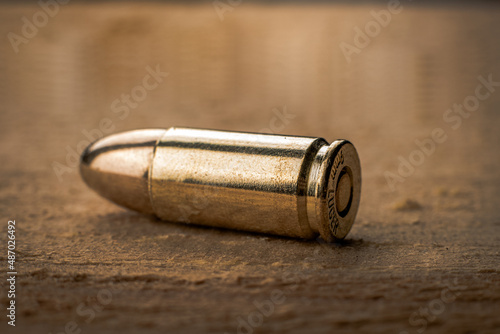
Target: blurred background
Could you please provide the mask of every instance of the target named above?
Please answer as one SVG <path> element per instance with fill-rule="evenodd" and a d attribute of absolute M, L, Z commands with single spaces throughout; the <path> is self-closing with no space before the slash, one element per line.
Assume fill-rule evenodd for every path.
<path fill-rule="evenodd" d="M 437 326 L 439 332 L 456 332 L 457 328 L 474 328 L 480 322 L 492 331 L 499 323 L 489 316 L 498 310 L 499 282 L 498 263 L 500 171 L 500 42 L 500 5 L 494 1 L 226 1 L 1 1 L 0 6 L 0 112 L 1 209 L 6 218 L 15 216 L 23 222 L 21 250 L 25 255 L 25 294 L 21 293 L 24 325 L 60 331 L 67 319 L 75 318 L 74 307 L 98 284 L 127 284 L 113 301 L 137 303 L 136 308 L 115 308 L 113 313 L 91 324 L 95 330 L 117 328 L 120 318 L 125 332 L 147 327 L 152 330 L 183 329 L 197 318 L 197 331 L 235 330 L 234 301 L 217 298 L 227 292 L 202 291 L 205 301 L 214 299 L 222 311 L 211 316 L 176 295 L 183 314 L 165 315 L 164 301 L 144 301 L 135 283 L 115 279 L 123 274 L 153 272 L 166 269 L 146 257 L 134 263 L 136 254 L 147 252 L 138 246 L 129 252 L 128 228 L 144 240 L 162 233 L 209 235 L 199 243 L 209 248 L 212 255 L 191 248 L 194 254 L 204 254 L 208 263 L 188 266 L 190 246 L 178 240 L 173 249 L 155 239 L 153 253 L 173 258 L 171 275 L 205 277 L 226 273 L 243 276 L 260 272 L 263 278 L 276 276 L 281 266 L 268 267 L 275 261 L 284 261 L 292 268 L 308 254 L 323 266 L 307 273 L 313 282 L 319 273 L 327 273 L 332 263 L 357 263 L 351 274 L 336 271 L 354 291 L 349 303 L 317 307 L 317 313 L 327 308 L 336 316 L 315 315 L 316 328 L 307 321 L 293 322 L 303 310 L 300 303 L 288 305 L 282 319 L 261 328 L 270 331 L 312 329 L 322 333 L 329 330 L 416 331 L 407 318 L 420 304 L 409 285 L 432 289 L 433 281 L 445 267 L 459 277 L 467 270 L 491 272 L 489 277 L 470 284 L 480 290 L 486 305 L 473 293 L 469 299 L 478 315 L 467 323 L 465 315 L 470 304 L 456 304 Z M 263 257 L 259 247 L 238 234 L 229 234 L 235 244 L 234 256 L 244 256 L 245 249 L 261 262 L 258 267 L 225 267 L 217 261 L 230 246 L 212 246 L 211 237 L 222 242 L 224 234 L 168 225 L 150 225 L 151 221 L 104 202 L 81 183 L 75 159 L 89 141 L 102 135 L 131 129 L 179 126 L 324 137 L 329 142 L 341 137 L 352 141 L 360 153 L 364 180 L 359 217 L 350 235 L 355 251 L 338 248 L 322 257 L 302 244 L 270 246 Z M 425 268 L 427 274 L 399 284 L 401 304 L 386 305 L 361 287 L 383 278 L 364 269 L 388 270 L 408 279 L 410 268 Z M 425 141 L 437 127 L 446 137 L 406 176 L 397 171 L 402 159 L 409 160 L 419 147 L 414 141 Z M 363 314 L 384 314 L 374 326 L 363 327 Z M 473 111 L 462 114 L 449 108 L 473 101 Z M 393 281 L 387 281 L 386 291 L 378 286 L 382 300 L 395 289 Z M 81 291 L 75 276 L 93 281 Z M 58 299 L 44 296 L 42 289 L 54 288 Z M 329 292 L 311 292 L 309 302 Z M 478 84 L 482 95 L 489 93 L 487 98 L 476 100 Z M 400 176 L 397 182 L 388 181 L 388 173 Z M 139 219 L 145 231 L 133 229 Z M 445 246 L 456 251 L 441 256 Z M 109 261 L 106 270 L 95 263 Z M 254 298 L 242 293 L 236 300 Z M 158 293 L 177 290 L 172 286 Z M 338 298 L 344 290 L 333 290 Z M 123 262 L 115 265 L 119 253 Z M 133 291 L 129 300 L 124 291 Z M 280 260 L 268 254 L 280 254 Z"/>
<path fill-rule="evenodd" d="M 444 126 L 443 113 L 475 92 L 478 75 L 500 77 L 499 6 L 494 2 L 461 2 L 401 1 L 396 14 L 390 11 L 385 0 L 354 3 L 348 1 L 322 2 L 281 1 L 275 2 L 237 1 L 178 2 L 172 1 L 71 1 L 46 10 L 54 15 L 38 15 L 43 6 L 28 2 L 8 1 L 2 3 L 0 34 L 4 37 L 0 46 L 0 104 L 3 141 L 35 143 L 43 136 L 53 159 L 62 163 L 66 154 L 65 145 L 75 146 L 83 139 L 82 130 L 98 129 L 101 118 L 110 118 L 115 126 L 113 132 L 144 127 L 188 126 L 247 131 L 258 131 L 269 126 L 275 108 L 284 108 L 295 117 L 277 127 L 279 133 L 326 137 L 329 141 L 338 138 L 348 138 L 358 145 L 363 158 L 365 173 L 397 167 L 397 154 L 406 155 L 414 149 L 414 138 L 428 136 L 432 128 Z M 431 170 L 456 166 L 458 150 L 481 160 L 500 141 L 497 129 L 500 94 L 492 94 L 464 124 L 441 152 L 450 164 L 432 163 L 422 165 Z M 112 103 L 142 83 L 148 66 L 169 73 L 168 77 L 131 108 L 127 114 L 113 112 Z M 356 47 L 357 28 L 362 31 L 376 20 L 373 13 L 389 12 L 388 23 L 372 27 L 367 46 L 361 37 L 363 49 Z M 26 153 L 41 148 L 31 144 L 23 148 Z M 36 26 L 33 35 L 29 29 L 24 18 Z M 477 145 L 487 145 L 490 150 L 476 150 Z M 63 143 L 58 140 L 63 132 L 67 135 Z"/>

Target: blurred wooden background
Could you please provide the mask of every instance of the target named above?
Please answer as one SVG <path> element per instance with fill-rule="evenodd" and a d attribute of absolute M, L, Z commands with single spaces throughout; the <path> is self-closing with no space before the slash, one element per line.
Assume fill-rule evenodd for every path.
<path fill-rule="evenodd" d="M 0 158 L 0 205 L 4 222 L 15 217 L 19 226 L 20 275 L 18 327 L 11 333 L 62 332 L 67 321 L 75 321 L 83 332 L 115 333 L 206 332 L 237 332 L 239 317 L 246 318 L 278 288 L 287 297 L 260 326 L 253 328 L 255 332 L 323 333 L 364 332 L 368 333 L 495 332 L 500 326 L 500 257 L 498 246 L 500 239 L 500 130 L 500 90 L 493 92 L 455 131 L 443 119 L 445 111 L 474 93 L 480 75 L 500 82 L 500 7 L 493 2 L 402 3 L 402 10 L 348 62 L 340 47 L 342 42 L 354 44 L 355 27 L 363 28 L 374 18 L 370 11 L 387 10 L 387 2 L 347 3 L 241 2 L 224 12 L 222 21 L 212 2 L 74 2 L 60 6 L 58 12 L 15 52 L 8 33 L 22 35 L 23 17 L 31 21 L 41 8 L 38 4 L 7 2 L 0 3 Z M 358 148 L 362 162 L 364 182 L 359 217 L 345 244 L 334 245 L 162 223 L 104 202 L 83 185 L 75 168 L 67 163 L 68 149 L 76 151 L 87 139 L 83 132 L 95 133 L 103 119 L 109 119 L 115 132 L 136 128 L 182 126 L 254 131 L 270 128 L 272 120 L 285 110 L 291 116 L 277 129 L 278 133 L 351 139 Z M 407 158 L 417 147 L 414 141 L 428 138 L 434 128 L 443 128 L 449 138 L 392 192 L 383 173 L 397 171 L 400 156 Z M 123 118 L 112 107 L 113 102 L 142 84 L 150 66 L 170 74 Z M 113 298 L 91 321 L 75 312 L 81 303 L 95 305 L 98 292 L 111 291 Z M 450 282 L 460 293 L 453 302 L 444 303 L 441 296 Z M 414 313 L 437 304 L 440 299 L 445 309 L 425 317 Z M 55 162 L 69 168 L 58 177 L 53 167 Z M 285 280 L 291 275 L 298 283 Z"/>

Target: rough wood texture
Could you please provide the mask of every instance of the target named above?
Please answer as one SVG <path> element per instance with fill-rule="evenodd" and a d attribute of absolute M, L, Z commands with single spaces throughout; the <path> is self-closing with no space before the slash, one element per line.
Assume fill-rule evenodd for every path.
<path fill-rule="evenodd" d="M 6 37 L 0 43 L 0 146 L 1 266 L 5 268 L 7 219 L 16 219 L 18 247 L 17 328 L 7 326 L 3 307 L 1 333 L 58 333 L 62 332 L 103 333 L 339 333 L 499 333 L 500 323 L 500 174 L 500 86 L 455 130 L 442 118 L 448 108 L 474 94 L 479 75 L 500 82 L 499 7 L 406 7 L 348 64 L 338 46 L 342 41 L 353 44 L 354 26 L 362 27 L 371 20 L 370 11 L 385 9 L 384 5 L 349 7 L 345 5 L 257 5 L 243 2 L 220 21 L 211 3 L 188 6 L 169 4 L 134 5 L 118 3 L 61 6 L 59 13 L 15 54 Z M 72 166 L 58 179 L 53 168 L 54 160 L 66 166 L 67 148 L 78 151 L 86 139 L 82 132 L 98 129 L 103 118 L 111 119 L 113 131 L 174 125 L 252 131 L 273 127 L 273 118 L 285 109 L 294 116 L 279 124 L 279 133 L 352 139 L 360 152 L 364 179 L 359 217 L 345 242 L 335 245 L 161 222 L 110 204 L 87 189 Z M 397 173 L 400 155 L 407 160 L 434 128 L 442 128 L 446 137 L 392 192 L 383 172 Z M 147 68 L 158 65 L 170 75 L 128 114 L 112 111 L 111 102 L 141 84 Z M 40 7 L 1 4 L 0 36 L 21 32 L 23 14 L 30 18 Z M 2 278 L 0 300 L 5 306 L 7 286 Z"/>

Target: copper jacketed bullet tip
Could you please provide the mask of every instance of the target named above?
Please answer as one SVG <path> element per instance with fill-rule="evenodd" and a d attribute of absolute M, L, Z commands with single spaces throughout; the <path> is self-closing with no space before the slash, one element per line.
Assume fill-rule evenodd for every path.
<path fill-rule="evenodd" d="M 360 162 L 354 146 L 347 140 L 338 140 L 329 145 L 324 139 L 318 138 L 261 134 L 182 128 L 171 128 L 167 130 L 155 129 L 130 131 L 106 137 L 90 145 L 82 155 L 80 170 L 84 181 L 93 189 L 103 196 L 118 204 L 140 212 L 153 214 L 164 220 L 212 226 L 310 239 L 319 235 L 327 241 L 342 239 L 347 235 L 355 219 L 360 200 L 361 180 Z"/>

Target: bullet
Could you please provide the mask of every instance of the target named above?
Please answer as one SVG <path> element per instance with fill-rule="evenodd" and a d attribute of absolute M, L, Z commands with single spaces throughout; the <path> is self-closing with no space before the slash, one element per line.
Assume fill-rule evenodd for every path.
<path fill-rule="evenodd" d="M 104 197 L 122 206 L 147 214 L 152 214 L 165 221 L 187 223 L 308 239 L 313 239 L 319 236 L 329 242 L 342 239 L 348 234 L 355 219 L 360 201 L 361 179 L 360 161 L 354 146 L 348 140 L 336 140 L 331 145 L 322 138 L 249 133 L 173 127 L 169 129 L 154 129 L 136 130 L 110 135 L 91 144 L 82 154 L 80 168 L 81 176 L 88 186 Z"/>

